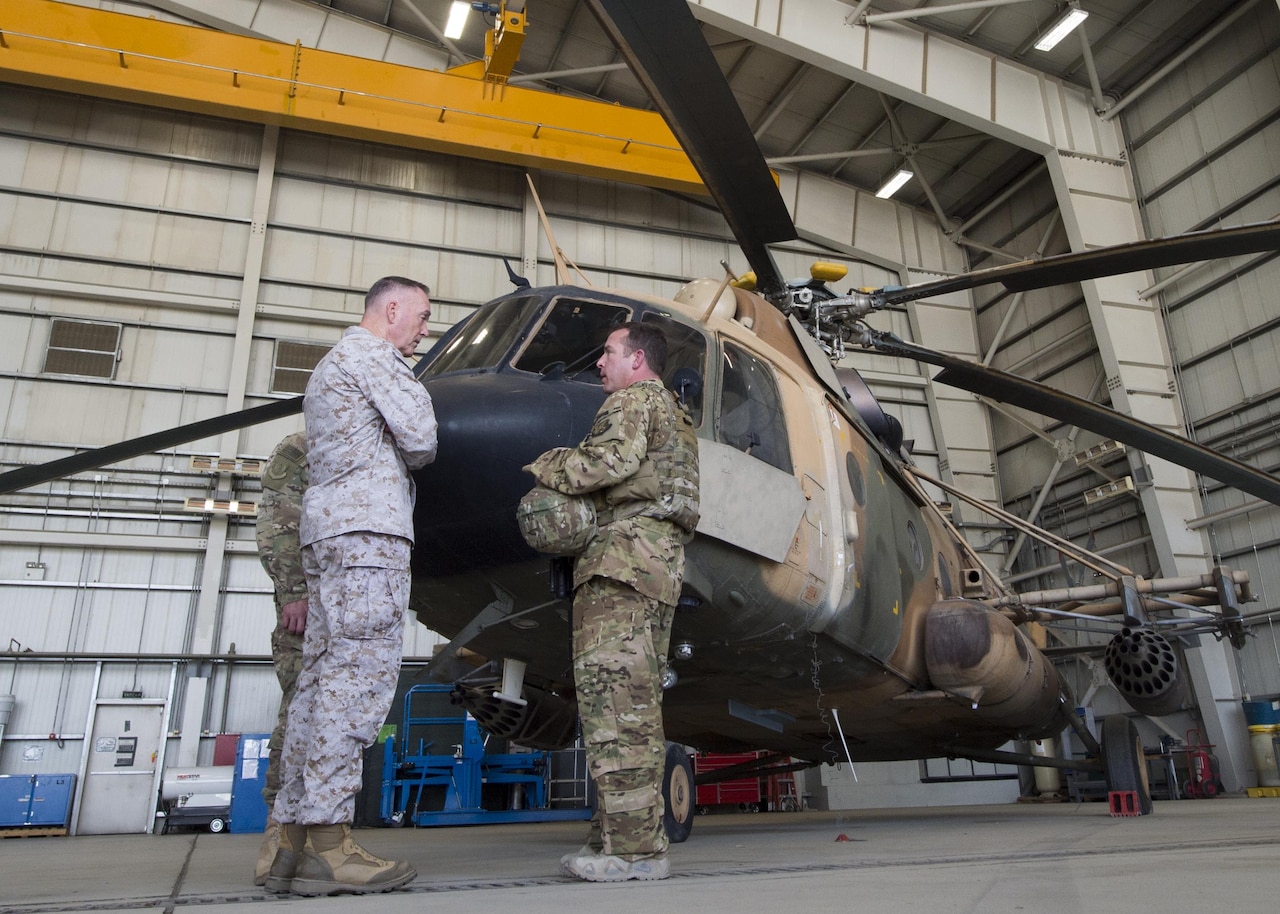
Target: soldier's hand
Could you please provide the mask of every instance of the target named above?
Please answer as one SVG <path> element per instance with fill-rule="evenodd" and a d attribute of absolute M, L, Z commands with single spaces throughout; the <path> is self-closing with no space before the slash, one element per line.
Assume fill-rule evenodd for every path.
<path fill-rule="evenodd" d="M 305 628 L 308 606 L 308 600 L 304 598 L 283 605 L 281 609 L 281 623 L 284 628 L 296 634 L 302 634 Z"/>

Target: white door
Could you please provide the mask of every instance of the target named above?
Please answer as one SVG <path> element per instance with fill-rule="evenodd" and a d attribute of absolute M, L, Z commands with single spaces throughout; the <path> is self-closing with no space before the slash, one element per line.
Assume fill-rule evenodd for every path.
<path fill-rule="evenodd" d="M 164 702 L 121 699 L 96 702 L 91 738 L 86 748 L 87 759 L 81 795 L 74 828 L 76 834 L 111 834 L 144 833 L 151 831 L 155 817 L 157 765 L 160 755 L 164 709 Z"/>

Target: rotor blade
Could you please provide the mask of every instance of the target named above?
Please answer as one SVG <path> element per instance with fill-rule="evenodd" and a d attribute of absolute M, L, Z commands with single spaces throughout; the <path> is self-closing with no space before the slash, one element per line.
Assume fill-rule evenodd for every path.
<path fill-rule="evenodd" d="M 0 474 L 0 494 L 5 494 L 87 470 L 94 469 L 145 454 L 157 452 L 188 442 L 300 413 L 302 409 L 303 396 L 285 399 L 196 422 L 73 455 L 46 463 L 23 467 Z"/>
<path fill-rule="evenodd" d="M 1280 251 L 1280 220 L 1217 230 L 1210 230 L 1049 257 L 1034 261 L 1023 261 L 937 280 L 884 290 L 881 294 L 886 305 L 900 304 L 932 296 L 998 283 L 1015 292 L 1191 262 L 1265 251 Z"/>
<path fill-rule="evenodd" d="M 893 338 L 884 340 L 877 347 L 944 368 L 934 380 L 998 401 L 1014 405 L 1086 429 L 1187 468 L 1274 504 L 1280 506 L 1280 480 L 1270 474 L 1249 466 L 1194 442 L 1094 403 L 1062 392 L 1042 384 Z"/>
<path fill-rule="evenodd" d="M 671 128 L 710 191 L 757 277 L 757 288 L 766 296 L 785 290 L 785 282 L 765 245 L 797 238 L 796 229 L 750 128 L 685 0 L 589 0 L 590 6 Z"/>

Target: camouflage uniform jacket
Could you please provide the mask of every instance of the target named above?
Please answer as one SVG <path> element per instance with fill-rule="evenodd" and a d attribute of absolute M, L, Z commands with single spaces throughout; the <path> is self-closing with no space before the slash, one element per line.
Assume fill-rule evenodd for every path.
<path fill-rule="evenodd" d="M 351 327 L 316 367 L 308 383 L 304 399 L 310 478 L 304 500 L 300 533 L 303 546 L 340 534 L 359 531 L 386 534 L 413 540 L 413 508 L 416 491 L 410 472 L 434 461 L 437 445 L 437 426 L 431 399 L 403 356 L 388 342 L 359 327 Z"/>
<path fill-rule="evenodd" d="M 611 393 L 597 413 L 591 432 L 578 447 L 549 450 L 528 468 L 540 484 L 568 494 L 593 493 L 600 522 L 599 531 L 575 562 L 574 588 L 596 575 L 623 582 L 646 596 L 668 604 L 677 603 L 684 571 L 684 546 L 697 526 L 699 507 L 699 479 L 697 441 L 691 421 L 660 381 L 648 380 Z"/>
<path fill-rule="evenodd" d="M 306 489 L 308 472 L 305 432 L 298 432 L 288 436 L 277 445 L 267 461 L 262 478 L 263 492 L 258 512 L 255 531 L 259 557 L 274 586 L 276 605 L 281 606 L 307 597 L 307 582 L 302 568 L 299 529 L 303 495 Z"/>

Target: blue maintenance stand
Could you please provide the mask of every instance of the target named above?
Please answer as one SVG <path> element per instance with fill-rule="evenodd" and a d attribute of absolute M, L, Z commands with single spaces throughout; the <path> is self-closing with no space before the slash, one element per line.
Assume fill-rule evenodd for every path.
<path fill-rule="evenodd" d="M 448 702 L 449 685 L 413 685 L 405 695 L 402 720 L 396 732 L 384 741 L 381 816 L 387 824 L 424 826 L 488 824 L 589 819 L 593 811 L 588 807 L 552 808 L 548 799 L 550 759 L 546 751 L 486 754 L 485 745 L 487 738 L 472 715 Z"/>

